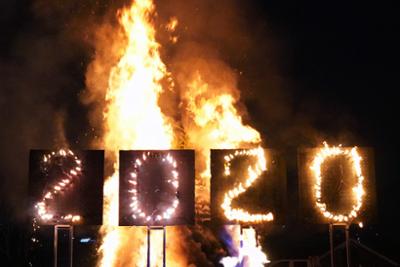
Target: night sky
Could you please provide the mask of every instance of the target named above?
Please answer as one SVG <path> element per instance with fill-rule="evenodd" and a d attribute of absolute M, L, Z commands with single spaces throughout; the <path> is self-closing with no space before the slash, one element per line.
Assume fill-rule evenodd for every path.
<path fill-rule="evenodd" d="M 381 1 L 374 4 L 314 1 L 304 3 L 296 1 L 188 1 L 157 1 L 160 20 L 175 14 L 180 22 L 180 40 L 175 48 L 165 47 L 162 55 L 167 63 L 185 42 L 197 42 L 228 64 L 238 75 L 242 102 L 248 110 L 245 121 L 261 132 L 265 146 L 280 149 L 286 152 L 288 165 L 288 189 L 296 189 L 296 148 L 317 146 L 325 139 L 333 144 L 353 145 L 373 147 L 375 154 L 378 212 L 377 223 L 357 232 L 362 238 L 362 242 L 399 261 L 396 249 L 400 248 L 400 230 L 398 226 L 399 178 L 397 120 L 398 59 L 399 8 L 395 9 L 394 1 Z M 18 224 L 24 219 L 23 199 L 27 191 L 28 151 L 35 148 L 52 148 L 64 138 L 57 133 L 64 128 L 66 140 L 75 148 L 89 148 L 91 142 L 98 134 L 98 129 L 92 129 L 88 120 L 88 108 L 81 103 L 80 98 L 85 88 L 85 71 L 94 54 L 92 34 L 95 27 L 122 5 L 123 1 L 98 1 L 2 0 L 0 4 L 0 90 L 1 124 L 0 139 L 2 151 L 0 161 L 0 225 Z M 297 195 L 288 195 L 289 205 L 293 210 Z M 287 233 L 280 243 L 295 242 Z"/>

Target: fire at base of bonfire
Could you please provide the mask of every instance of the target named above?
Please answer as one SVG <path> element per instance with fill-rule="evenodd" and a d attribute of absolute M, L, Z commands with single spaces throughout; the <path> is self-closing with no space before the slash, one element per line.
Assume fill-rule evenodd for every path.
<path fill-rule="evenodd" d="M 267 258 L 266 254 L 262 250 L 261 246 L 259 246 L 257 240 L 257 236 L 254 228 L 250 227 L 240 229 L 241 227 L 237 225 L 227 226 L 226 229 L 230 234 L 233 240 L 232 244 L 234 247 L 230 250 L 236 251 L 238 255 L 234 256 L 229 256 L 222 258 L 220 262 L 223 266 L 228 267 L 235 267 L 239 266 L 244 267 L 262 267 L 266 264 L 270 262 Z"/>

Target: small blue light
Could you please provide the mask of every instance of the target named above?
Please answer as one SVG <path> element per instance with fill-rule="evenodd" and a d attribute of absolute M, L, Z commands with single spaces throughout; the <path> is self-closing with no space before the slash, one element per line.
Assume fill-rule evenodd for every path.
<path fill-rule="evenodd" d="M 91 238 L 81 238 L 80 241 L 80 243 L 89 243 L 91 240 Z"/>

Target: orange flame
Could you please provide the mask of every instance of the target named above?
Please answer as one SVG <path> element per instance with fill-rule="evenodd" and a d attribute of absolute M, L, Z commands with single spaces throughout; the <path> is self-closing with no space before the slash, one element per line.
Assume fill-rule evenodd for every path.
<path fill-rule="evenodd" d="M 106 181 L 104 191 L 105 195 L 104 224 L 101 230 L 103 237 L 103 243 L 100 248 L 101 258 L 99 262 L 100 267 L 119 266 L 145 266 L 147 258 L 146 235 L 145 229 L 140 227 L 117 227 L 118 221 L 118 149 L 165 149 L 172 148 L 179 143 L 173 129 L 173 121 L 163 113 L 158 103 L 163 89 L 164 80 L 173 83 L 165 65 L 160 58 L 160 46 L 155 37 L 156 32 L 152 20 L 155 10 L 152 0 L 136 0 L 131 6 L 118 11 L 119 23 L 123 32 L 119 35 L 109 27 L 103 27 L 98 37 L 100 41 L 97 45 L 98 50 L 95 59 L 88 68 L 87 84 L 91 91 L 86 102 L 99 103 L 95 112 L 102 111 L 103 119 L 104 137 L 100 145 L 112 153 L 114 172 Z M 209 211 L 210 175 L 210 167 L 209 148 L 229 148 L 256 147 L 261 141 L 260 134 L 254 129 L 244 124 L 241 116 L 236 107 L 238 100 L 238 91 L 233 84 L 224 80 L 218 83 L 210 82 L 210 74 L 191 66 L 189 75 L 180 80 L 181 123 L 184 134 L 182 140 L 187 147 L 196 149 L 196 206 L 197 212 L 207 215 Z M 185 246 L 181 240 L 183 232 L 176 227 L 167 227 L 167 265 L 171 267 L 190 265 L 183 252 Z M 173 31 L 179 23 L 174 17 L 167 26 L 169 31 Z M 98 123 L 99 112 L 91 118 L 93 123 Z M 211 79 L 216 80 L 221 78 L 216 76 Z M 155 262 L 161 262 L 158 256 Z"/>
<path fill-rule="evenodd" d="M 209 148 L 229 149 L 245 147 L 258 146 L 261 141 L 260 134 L 254 129 L 249 126 L 244 124 L 240 115 L 235 106 L 237 100 L 238 91 L 233 85 L 228 82 L 209 83 L 205 80 L 215 80 L 219 78 L 213 76 L 221 74 L 206 72 L 202 73 L 197 69 L 192 76 L 191 80 L 186 81 L 186 86 L 181 96 L 186 109 L 183 119 L 183 125 L 188 137 L 188 144 L 194 147 L 198 151 L 196 159 L 196 167 L 199 173 L 196 178 L 196 210 L 200 217 L 207 217 L 209 213 L 210 199 L 210 159 Z M 248 266 L 262 266 L 267 262 L 267 256 L 262 252 L 262 248 L 254 242 L 256 234 L 253 228 L 254 240 L 247 240 L 247 236 L 242 236 L 239 238 L 246 238 L 246 246 L 238 249 L 243 256 L 256 254 L 256 257 L 249 257 L 251 261 Z M 273 219 L 272 212 L 265 215 L 258 216 L 255 218 L 268 221 Z M 251 184 L 259 175 L 249 169 L 250 179 L 246 182 Z M 238 216 L 237 209 L 232 210 L 229 203 L 223 207 L 227 211 L 233 211 Z M 240 216 L 246 220 L 253 217 L 249 214 L 244 212 L 245 216 Z M 225 261 L 231 257 L 226 257 L 221 262 L 226 266 L 230 266 Z M 264 169 L 263 161 L 264 157 L 261 157 L 260 169 Z"/>
<path fill-rule="evenodd" d="M 114 152 L 117 159 L 119 149 L 164 149 L 171 148 L 173 143 L 173 132 L 171 126 L 163 115 L 158 104 L 160 94 L 163 90 L 161 82 L 168 74 L 165 66 L 160 57 L 159 50 L 160 46 L 155 39 L 155 30 L 150 20 L 155 8 L 151 0 L 140 0 L 134 2 L 131 6 L 119 12 L 119 21 L 126 39 L 125 43 L 121 45 L 122 55 L 118 62 L 110 71 L 106 96 L 107 105 L 104 113 L 105 127 L 104 145 L 106 149 Z M 114 166 L 114 174 L 106 180 L 105 191 L 105 225 L 102 230 L 104 234 L 103 244 L 100 249 L 102 257 L 99 266 L 144 266 L 146 262 L 146 238 L 145 231 L 138 227 L 116 228 L 118 217 L 118 162 Z"/>
<path fill-rule="evenodd" d="M 196 197 L 197 213 L 209 214 L 210 179 L 211 175 L 210 170 L 210 164 L 209 149 L 214 148 L 220 149 L 239 148 L 244 145 L 258 144 L 261 140 L 260 135 L 257 131 L 249 126 L 243 124 L 242 119 L 235 107 L 236 100 L 233 95 L 238 92 L 236 88 L 229 88 L 221 87 L 207 83 L 200 72 L 196 71 L 190 80 L 186 84 L 185 90 L 182 94 L 182 99 L 186 106 L 186 111 L 184 114 L 183 124 L 188 137 L 188 145 L 193 147 L 198 151 L 196 160 L 200 162 L 197 167 L 201 173 L 196 179 Z"/>

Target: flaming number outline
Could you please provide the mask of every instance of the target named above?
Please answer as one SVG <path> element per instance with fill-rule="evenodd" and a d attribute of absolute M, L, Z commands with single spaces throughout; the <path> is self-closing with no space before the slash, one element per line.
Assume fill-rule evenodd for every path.
<path fill-rule="evenodd" d="M 70 189 L 75 180 L 79 179 L 82 174 L 82 162 L 71 150 L 67 149 L 61 149 L 44 155 L 41 162 L 44 171 L 47 171 L 57 159 L 61 159 L 63 161 L 67 160 L 68 158 L 72 158 L 74 165 L 71 169 L 67 170 L 62 169 L 63 174 L 64 176 L 52 186 L 50 188 L 44 195 L 41 201 L 37 202 L 35 206 L 38 215 L 41 220 L 47 222 L 52 220 L 57 223 L 62 222 L 71 222 L 73 223 L 78 222 L 82 219 L 80 215 L 72 214 L 54 214 L 49 211 L 49 203 L 57 197 L 61 193 L 68 189 Z"/>
<path fill-rule="evenodd" d="M 229 177 L 230 173 L 230 166 L 232 160 L 239 156 L 250 156 L 257 157 L 257 161 L 253 166 L 248 166 L 248 175 L 246 180 L 244 184 L 240 182 L 237 186 L 227 192 L 224 196 L 224 200 L 221 206 L 227 219 L 231 221 L 250 222 L 255 223 L 259 222 L 272 221 L 273 219 L 273 215 L 271 212 L 264 214 L 252 214 L 242 209 L 236 209 L 232 208 L 232 203 L 233 199 L 237 197 L 244 192 L 260 177 L 261 173 L 266 170 L 266 161 L 264 151 L 261 147 L 256 148 L 248 150 L 238 150 L 224 157 L 224 175 Z"/>
<path fill-rule="evenodd" d="M 167 179 L 167 183 L 171 185 L 174 189 L 174 200 L 172 201 L 172 205 L 167 208 L 159 214 L 155 215 L 153 210 L 153 214 L 149 215 L 140 207 L 138 196 L 138 175 L 140 168 L 147 160 L 152 154 L 151 152 L 144 152 L 141 157 L 136 158 L 134 162 L 134 171 L 130 172 L 130 177 L 128 181 L 132 186 L 133 188 L 127 191 L 132 194 L 130 206 L 132 213 L 132 219 L 143 218 L 147 221 L 145 222 L 155 221 L 155 222 L 163 220 L 170 219 L 175 212 L 179 204 L 178 194 L 179 182 L 179 174 L 177 170 L 177 162 L 169 153 L 162 157 L 161 161 L 167 164 L 171 167 L 171 171 Z"/>
<path fill-rule="evenodd" d="M 357 217 L 363 203 L 363 196 L 365 193 L 363 186 L 364 177 L 362 171 L 360 163 L 362 159 L 358 153 L 356 146 L 350 149 L 344 148 L 340 145 L 331 147 L 324 141 L 324 147 L 319 150 L 315 156 L 312 162 L 310 169 L 313 171 L 315 184 L 314 185 L 314 195 L 316 202 L 316 206 L 321 214 L 332 221 L 337 222 L 350 222 Z M 341 156 L 341 155 L 345 156 L 349 160 L 352 162 L 352 165 L 357 177 L 357 181 L 356 185 L 352 188 L 355 196 L 355 202 L 356 202 L 353 206 L 351 211 L 347 214 L 336 214 L 332 212 L 327 210 L 326 205 L 322 200 L 321 186 L 322 182 L 321 167 L 327 158 L 333 158 L 331 157 Z M 362 223 L 360 223 L 361 228 Z"/>

